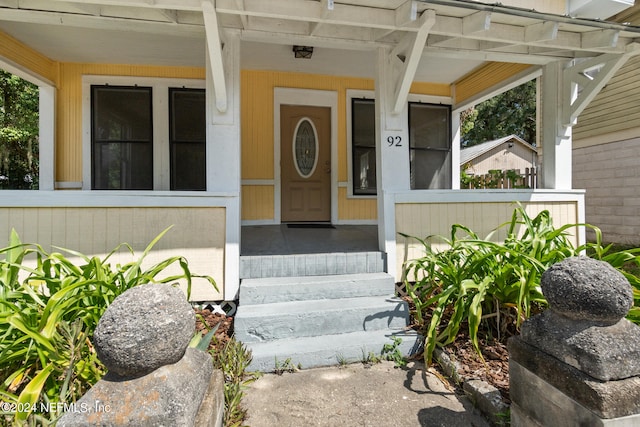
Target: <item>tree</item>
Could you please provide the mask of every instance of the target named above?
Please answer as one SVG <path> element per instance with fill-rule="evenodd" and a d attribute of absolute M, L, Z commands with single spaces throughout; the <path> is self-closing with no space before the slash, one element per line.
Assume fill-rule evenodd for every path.
<path fill-rule="evenodd" d="M 462 133 L 461 137 L 463 146 L 471 146 L 510 135 L 514 134 L 531 144 L 535 144 L 536 138 L 536 81 L 533 80 L 519 86 L 494 97 L 462 113 Z"/>
<path fill-rule="evenodd" d="M 39 115 L 38 117 L 39 98 L 38 87 L 6 71 L 0 70 L 0 189 L 37 189 L 39 164 L 38 129 Z"/>

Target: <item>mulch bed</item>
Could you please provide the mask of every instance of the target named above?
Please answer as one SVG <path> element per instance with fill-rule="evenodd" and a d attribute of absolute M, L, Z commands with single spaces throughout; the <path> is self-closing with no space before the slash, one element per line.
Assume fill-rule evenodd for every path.
<path fill-rule="evenodd" d="M 510 403 L 509 388 L 509 356 L 506 345 L 496 341 L 488 342 L 484 340 L 480 340 L 480 348 L 484 359 L 484 363 L 478 355 L 467 337 L 462 336 L 452 343 L 443 349 L 449 356 L 451 360 L 457 362 L 458 366 L 458 375 L 464 381 L 475 379 L 480 379 L 496 387 L 500 392 L 506 404 Z"/>
<path fill-rule="evenodd" d="M 214 348 L 217 350 L 221 350 L 231 338 L 233 334 L 233 317 L 210 311 L 209 309 L 199 309 L 194 309 L 196 316 L 196 331 L 205 334 L 218 324 L 220 325 L 214 334 L 214 338 L 209 345 L 209 349 Z"/>

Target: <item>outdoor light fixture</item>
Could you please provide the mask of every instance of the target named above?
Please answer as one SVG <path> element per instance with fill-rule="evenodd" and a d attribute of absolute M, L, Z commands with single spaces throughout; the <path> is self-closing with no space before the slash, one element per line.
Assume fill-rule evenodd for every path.
<path fill-rule="evenodd" d="M 312 57 L 313 51 L 313 47 L 311 46 L 302 46 L 294 45 L 292 50 L 293 50 L 295 58 L 300 58 L 309 59 Z"/>

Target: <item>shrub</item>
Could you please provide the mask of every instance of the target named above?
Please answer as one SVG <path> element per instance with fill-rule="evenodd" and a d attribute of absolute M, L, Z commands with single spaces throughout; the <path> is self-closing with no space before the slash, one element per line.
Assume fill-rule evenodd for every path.
<path fill-rule="evenodd" d="M 108 261 L 115 252 L 124 249 L 134 253 L 128 244 L 121 244 L 103 259 L 91 257 L 69 250 L 62 251 L 82 259 L 83 265 L 76 265 L 60 253 L 47 253 L 38 245 L 21 243 L 16 232 L 12 232 L 9 247 L 0 250 L 4 257 L 0 262 L 0 378 L 0 401 L 6 402 L 0 410 L 20 409 L 12 414 L 4 414 L 6 420 L 18 424 L 30 418 L 30 422 L 47 425 L 59 417 L 64 406 L 74 402 L 102 377 L 106 369 L 98 360 L 91 342 L 93 332 L 106 308 L 116 297 L 134 286 L 149 283 L 171 283 L 181 279 L 186 280 L 189 294 L 192 277 L 204 277 L 191 274 L 186 258 L 178 256 L 169 258 L 143 270 L 142 263 L 154 245 L 169 229 L 166 229 L 149 244 L 137 261 L 113 267 Z M 158 275 L 175 262 L 181 267 L 181 274 L 158 279 Z M 27 267 L 23 262 L 26 256 L 35 257 L 35 268 Z M 214 286 L 213 279 L 206 277 Z M 44 408 L 54 408 L 50 412 Z"/>
<path fill-rule="evenodd" d="M 522 321 L 546 307 L 546 301 L 541 291 L 540 284 L 541 275 L 549 266 L 566 258 L 586 252 L 620 269 L 633 263 L 640 270 L 640 249 L 609 253 L 611 246 L 602 247 L 600 230 L 596 227 L 585 225 L 594 229 L 598 238 L 595 242 L 576 248 L 567 237 L 567 231 L 579 224 L 571 224 L 555 229 L 548 211 L 543 211 L 532 219 L 519 204 L 510 221 L 497 228 L 506 228 L 507 236 L 503 243 L 491 242 L 492 233 L 485 239 L 481 239 L 467 227 L 457 224 L 453 225 L 450 238 L 431 236 L 423 240 L 417 238 L 424 246 L 425 256 L 406 262 L 404 276 L 414 278 L 415 283 L 405 279 L 406 288 L 415 305 L 414 317 L 426 335 L 425 360 L 430 364 L 435 346 L 445 346 L 455 340 L 462 326 L 467 325 L 469 337 L 477 353 L 481 356 L 478 333 L 482 330 L 489 337 L 496 337 L 500 340 L 518 331 Z M 640 318 L 640 279 L 627 269 L 622 271 L 634 288 L 635 306 L 628 315 L 631 320 L 638 322 Z M 431 242 L 437 239 L 443 240 L 448 246 L 447 250 L 437 251 L 431 248 Z"/>

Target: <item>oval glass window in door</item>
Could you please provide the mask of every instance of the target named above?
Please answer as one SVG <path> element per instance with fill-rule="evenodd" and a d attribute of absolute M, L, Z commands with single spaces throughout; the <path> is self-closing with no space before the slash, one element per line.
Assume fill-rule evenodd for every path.
<path fill-rule="evenodd" d="M 303 118 L 298 123 L 295 129 L 293 143 L 293 152 L 294 164 L 298 173 L 304 178 L 309 178 L 315 170 L 318 159 L 318 141 L 316 129 L 312 122 L 307 118 Z"/>

